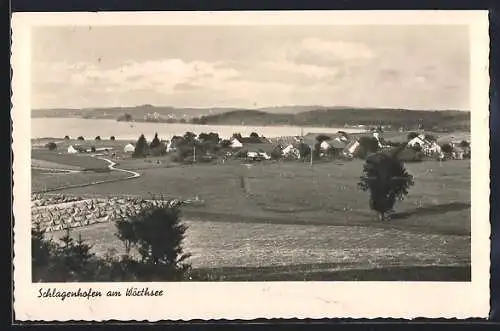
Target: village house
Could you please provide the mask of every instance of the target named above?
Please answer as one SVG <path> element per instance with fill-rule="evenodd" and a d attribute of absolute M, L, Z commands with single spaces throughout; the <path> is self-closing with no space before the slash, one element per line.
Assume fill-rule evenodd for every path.
<path fill-rule="evenodd" d="M 358 140 L 354 140 L 349 143 L 348 143 L 343 152 L 345 153 L 343 154 L 352 158 L 361 146 Z"/>
<path fill-rule="evenodd" d="M 70 145 L 67 150 L 68 154 L 76 154 L 78 151 L 71 145 Z"/>
<path fill-rule="evenodd" d="M 301 157 L 299 149 L 294 146 L 293 144 L 289 144 L 289 145 L 285 147 L 282 151 L 282 156 L 286 158 L 291 158 L 298 159 Z"/>
<path fill-rule="evenodd" d="M 234 138 L 232 138 L 230 143 L 230 147 L 233 148 L 242 148 L 243 146 L 243 145 L 238 139 Z"/>
<path fill-rule="evenodd" d="M 441 148 L 437 143 L 437 142 L 429 140 L 424 134 L 421 134 L 408 141 L 407 145 L 410 147 L 415 148 L 419 146 L 423 152 L 427 155 L 433 155 L 440 154 L 441 152 Z"/>
<path fill-rule="evenodd" d="M 135 146 L 132 144 L 131 143 L 127 144 L 124 148 L 124 152 L 127 153 L 133 153 L 135 150 Z"/>

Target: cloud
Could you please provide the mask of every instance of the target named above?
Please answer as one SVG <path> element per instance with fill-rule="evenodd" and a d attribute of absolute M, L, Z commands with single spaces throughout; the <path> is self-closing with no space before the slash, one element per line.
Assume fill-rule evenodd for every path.
<path fill-rule="evenodd" d="M 312 64 L 322 66 L 336 66 L 359 62 L 365 62 L 374 59 L 377 55 L 367 45 L 357 42 L 348 42 L 340 40 L 330 41 L 317 38 L 306 38 L 296 47 L 291 47 L 288 49 L 287 58 L 293 62 L 305 64 Z"/>

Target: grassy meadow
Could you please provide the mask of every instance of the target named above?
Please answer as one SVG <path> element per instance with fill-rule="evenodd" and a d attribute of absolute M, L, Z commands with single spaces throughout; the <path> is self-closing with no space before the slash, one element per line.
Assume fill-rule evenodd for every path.
<path fill-rule="evenodd" d="M 147 197 L 154 195 L 179 198 L 198 198 L 205 202 L 200 205 L 183 207 L 182 216 L 189 226 L 186 238 L 186 251 L 193 253 L 191 261 L 195 269 L 209 271 L 216 279 L 237 280 L 354 280 L 400 279 L 425 280 L 470 280 L 470 160 L 457 160 L 442 162 L 430 161 L 405 164 L 408 170 L 414 177 L 415 183 L 405 200 L 397 202 L 393 219 L 383 223 L 376 220 L 368 205 L 368 194 L 358 189 L 357 184 L 362 171 L 363 160 L 310 164 L 302 162 L 267 162 L 248 165 L 242 163 L 179 165 L 173 164 L 168 156 L 147 160 L 119 159 L 117 167 L 138 172 L 142 175 L 134 179 L 58 190 L 57 193 L 91 196 L 107 196 L 134 195 Z M 127 173 L 90 171 L 64 174 L 50 174 L 32 171 L 32 189 L 50 185 L 91 183 L 102 178 L 126 178 Z M 94 245 L 94 251 L 100 255 L 111 251 L 122 252 L 121 242 L 115 237 L 115 226 L 109 222 L 72 230 L 75 236 L 80 235 Z M 66 169 L 100 169 L 108 167 L 106 162 L 88 156 L 60 154 L 33 148 L 32 158 L 41 164 L 57 164 Z M 111 146 L 121 150 L 127 142 L 89 141 L 95 148 Z M 63 141 L 58 149 L 66 148 L 72 141 Z"/>

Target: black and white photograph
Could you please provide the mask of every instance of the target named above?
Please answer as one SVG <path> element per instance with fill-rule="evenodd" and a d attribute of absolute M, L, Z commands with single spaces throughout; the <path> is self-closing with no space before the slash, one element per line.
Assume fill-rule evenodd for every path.
<path fill-rule="evenodd" d="M 24 172 L 22 192 L 30 195 L 30 215 L 25 200 L 22 219 L 15 220 L 26 228 L 26 278 L 45 297 L 58 296 L 54 284 L 105 284 L 136 283 L 126 291 L 151 291 L 136 284 L 186 283 L 204 287 L 214 283 L 249 284 L 262 282 L 283 284 L 346 282 L 357 284 L 381 282 L 387 286 L 398 283 L 469 284 L 488 274 L 473 273 L 474 253 L 489 243 L 473 247 L 474 240 L 488 241 L 488 202 L 475 206 L 475 201 L 487 197 L 488 156 L 487 99 L 488 90 L 481 90 L 485 73 L 474 71 L 473 60 L 488 61 L 473 55 L 472 27 L 465 20 L 433 21 L 347 21 L 333 24 L 309 14 L 309 21 L 272 23 L 272 16 L 237 24 L 237 15 L 227 25 L 215 20 L 176 19 L 166 25 L 155 19 L 140 25 L 124 19 L 102 25 L 105 16 L 61 24 L 32 24 L 23 54 L 23 88 L 21 119 L 12 126 L 24 126 L 22 151 Z"/>

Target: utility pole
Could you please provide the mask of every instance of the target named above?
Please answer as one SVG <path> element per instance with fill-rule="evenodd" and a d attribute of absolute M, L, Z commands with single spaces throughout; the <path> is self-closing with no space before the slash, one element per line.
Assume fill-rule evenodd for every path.
<path fill-rule="evenodd" d="M 196 147 L 194 144 L 193 149 L 193 162 L 196 162 Z"/>
<path fill-rule="evenodd" d="M 313 162 L 313 146 L 310 146 L 310 165 L 312 168 Z"/>

